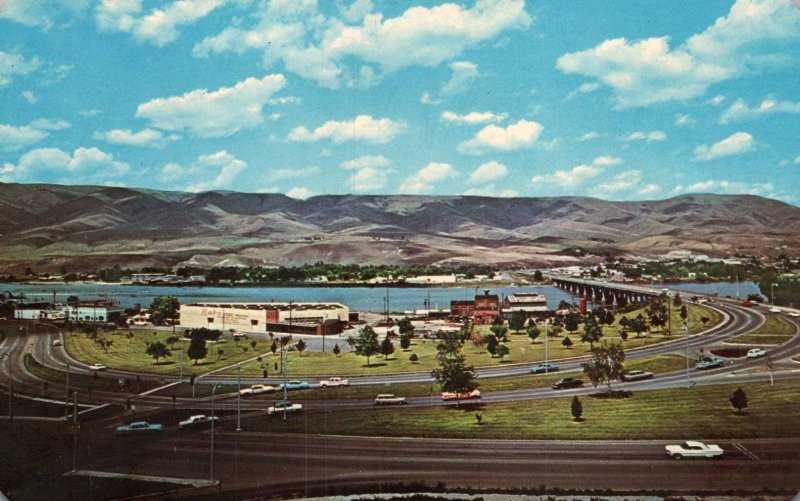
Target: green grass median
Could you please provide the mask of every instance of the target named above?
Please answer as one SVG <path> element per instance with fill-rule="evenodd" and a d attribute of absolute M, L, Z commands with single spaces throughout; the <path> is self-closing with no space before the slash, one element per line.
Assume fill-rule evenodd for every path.
<path fill-rule="evenodd" d="M 491 404 L 479 403 L 462 403 L 460 407 L 408 408 L 404 407 L 382 408 L 336 412 L 335 416 L 328 413 L 309 413 L 291 416 L 286 420 L 261 416 L 250 419 L 245 423 L 245 431 L 305 433 L 312 429 L 317 433 L 369 436 L 424 437 L 492 439 L 689 439 L 693 438 L 712 439 L 787 437 L 800 437 L 800 431 L 795 423 L 795 417 L 800 411 L 800 401 L 797 397 L 796 382 L 776 382 L 774 388 L 767 383 L 684 388 L 632 393 L 626 398 L 612 399 L 589 396 L 581 397 L 584 421 L 574 422 L 570 413 L 571 397 L 556 397 L 548 399 Z M 746 392 L 750 406 L 741 414 L 734 413 L 728 399 L 739 385 Z M 482 424 L 478 424 L 476 413 L 481 415 Z"/>
<path fill-rule="evenodd" d="M 731 341 L 735 343 L 749 344 L 776 345 L 782 344 L 788 341 L 797 334 L 797 327 L 787 319 L 777 315 L 768 315 L 764 324 L 759 328 L 747 334 L 735 338 Z"/>

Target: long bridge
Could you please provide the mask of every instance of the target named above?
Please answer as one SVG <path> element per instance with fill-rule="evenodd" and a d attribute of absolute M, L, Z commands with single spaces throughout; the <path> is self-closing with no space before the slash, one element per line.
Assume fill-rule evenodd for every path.
<path fill-rule="evenodd" d="M 650 298 L 657 297 L 665 290 L 645 286 L 595 280 L 559 275 L 547 275 L 556 286 L 572 294 L 583 298 L 595 304 L 621 307 L 631 303 L 643 302 Z"/>

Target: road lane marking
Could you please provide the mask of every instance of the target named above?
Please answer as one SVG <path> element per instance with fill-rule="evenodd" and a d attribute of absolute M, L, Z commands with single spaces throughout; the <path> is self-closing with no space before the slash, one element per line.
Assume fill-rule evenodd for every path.
<path fill-rule="evenodd" d="M 743 445 L 739 443 L 733 443 L 733 446 L 741 452 L 748 458 L 752 460 L 760 460 L 759 456 L 749 450 Z"/>

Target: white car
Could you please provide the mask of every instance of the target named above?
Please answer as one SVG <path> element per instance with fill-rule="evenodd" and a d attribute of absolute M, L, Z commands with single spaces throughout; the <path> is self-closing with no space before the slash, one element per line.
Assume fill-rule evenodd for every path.
<path fill-rule="evenodd" d="M 318 385 L 323 388 L 330 387 L 349 386 L 349 380 L 338 377 L 331 377 L 326 380 L 321 380 Z"/>
<path fill-rule="evenodd" d="M 290 413 L 302 412 L 303 408 L 302 404 L 294 404 L 287 400 L 282 400 L 277 402 L 273 405 L 267 408 L 267 414 L 271 416 L 276 414 L 285 412 Z"/>
<path fill-rule="evenodd" d="M 771 307 L 769 311 L 773 313 L 781 313 L 781 311 L 783 311 L 776 307 L 773 307 L 772 309 Z"/>
<path fill-rule="evenodd" d="M 768 353 L 762 348 L 751 348 L 747 353 L 747 357 L 750 358 L 756 358 L 764 356 Z"/>
<path fill-rule="evenodd" d="M 408 403 L 406 397 L 398 396 L 391 394 L 380 394 L 376 396 L 374 401 L 375 405 L 403 405 Z"/>
<path fill-rule="evenodd" d="M 263 393 L 271 393 L 276 391 L 276 387 L 268 385 L 256 384 L 249 387 L 241 389 L 239 392 L 241 396 L 251 396 Z"/>
<path fill-rule="evenodd" d="M 102 364 L 96 363 L 88 366 L 88 369 L 94 371 L 101 371 L 106 369 L 107 367 Z"/>
<path fill-rule="evenodd" d="M 639 370 L 632 370 L 625 373 L 622 377 L 623 381 L 635 381 L 653 378 L 654 374 L 650 372 Z"/>
<path fill-rule="evenodd" d="M 185 420 L 179 422 L 178 428 L 181 429 L 209 424 L 213 421 L 214 423 L 220 419 L 216 416 L 211 417 L 204 415 L 194 415 Z"/>
<path fill-rule="evenodd" d="M 796 312 L 790 312 L 788 315 L 791 317 L 797 318 L 800 317 L 800 313 Z"/>
<path fill-rule="evenodd" d="M 710 458 L 723 456 L 724 450 L 717 445 L 713 444 L 708 445 L 698 441 L 686 441 L 681 444 L 675 445 L 667 445 L 665 448 L 668 455 L 675 459 L 698 457 Z"/>

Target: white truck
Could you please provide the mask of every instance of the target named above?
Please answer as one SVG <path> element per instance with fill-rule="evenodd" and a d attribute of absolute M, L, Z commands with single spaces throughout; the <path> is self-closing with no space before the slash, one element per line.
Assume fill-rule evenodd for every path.
<path fill-rule="evenodd" d="M 709 444 L 708 445 L 698 441 L 686 441 L 677 445 L 667 445 L 665 448 L 668 455 L 675 459 L 699 457 L 710 458 L 718 457 L 722 456 L 724 452 L 722 448 L 717 445 Z"/>
<path fill-rule="evenodd" d="M 323 388 L 345 386 L 349 386 L 349 379 L 344 379 L 340 377 L 331 377 L 326 380 L 321 380 L 318 385 Z"/>

